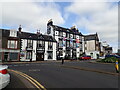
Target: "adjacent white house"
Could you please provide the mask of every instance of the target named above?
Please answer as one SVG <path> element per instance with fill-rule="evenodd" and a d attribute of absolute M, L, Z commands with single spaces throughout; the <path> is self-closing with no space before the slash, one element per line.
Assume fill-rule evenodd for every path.
<path fill-rule="evenodd" d="M 20 61 L 37 61 L 52 60 L 56 60 L 56 41 L 52 36 L 44 35 L 40 34 L 40 32 L 38 32 L 35 34 L 36 33 L 21 32 L 21 30 L 19 30 L 18 34 L 19 32 L 20 44 L 20 48 L 21 46 L 20 53 Z"/>

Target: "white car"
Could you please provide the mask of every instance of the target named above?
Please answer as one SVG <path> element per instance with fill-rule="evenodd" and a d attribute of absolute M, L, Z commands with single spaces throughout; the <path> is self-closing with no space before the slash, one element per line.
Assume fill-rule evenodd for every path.
<path fill-rule="evenodd" d="M 3 89 L 4 88 L 9 84 L 10 80 L 10 75 L 9 75 L 7 70 L 8 66 L 6 65 L 0 65 L 0 89 Z"/>
<path fill-rule="evenodd" d="M 105 59 L 105 56 L 101 56 L 101 57 L 98 58 L 100 59 Z"/>

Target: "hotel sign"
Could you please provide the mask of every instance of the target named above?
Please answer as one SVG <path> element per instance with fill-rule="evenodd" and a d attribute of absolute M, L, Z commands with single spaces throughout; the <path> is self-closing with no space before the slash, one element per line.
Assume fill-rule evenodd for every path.
<path fill-rule="evenodd" d="M 44 51 L 40 50 L 38 51 L 36 52 L 38 53 L 44 53 Z"/>

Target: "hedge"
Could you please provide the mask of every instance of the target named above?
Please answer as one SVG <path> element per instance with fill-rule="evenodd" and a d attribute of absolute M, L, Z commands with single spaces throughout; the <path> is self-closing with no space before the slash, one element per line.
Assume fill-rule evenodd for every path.
<path fill-rule="evenodd" d="M 120 59 L 119 61 L 118 58 L 113 57 L 109 57 L 104 59 L 103 59 L 99 62 L 111 63 L 115 63 L 117 59 L 119 62 L 120 64 Z"/>

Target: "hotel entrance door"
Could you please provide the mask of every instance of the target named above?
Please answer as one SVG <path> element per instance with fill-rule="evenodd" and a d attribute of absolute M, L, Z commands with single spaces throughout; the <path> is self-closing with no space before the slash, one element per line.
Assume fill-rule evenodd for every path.
<path fill-rule="evenodd" d="M 36 61 L 44 61 L 44 53 L 37 53 Z"/>

